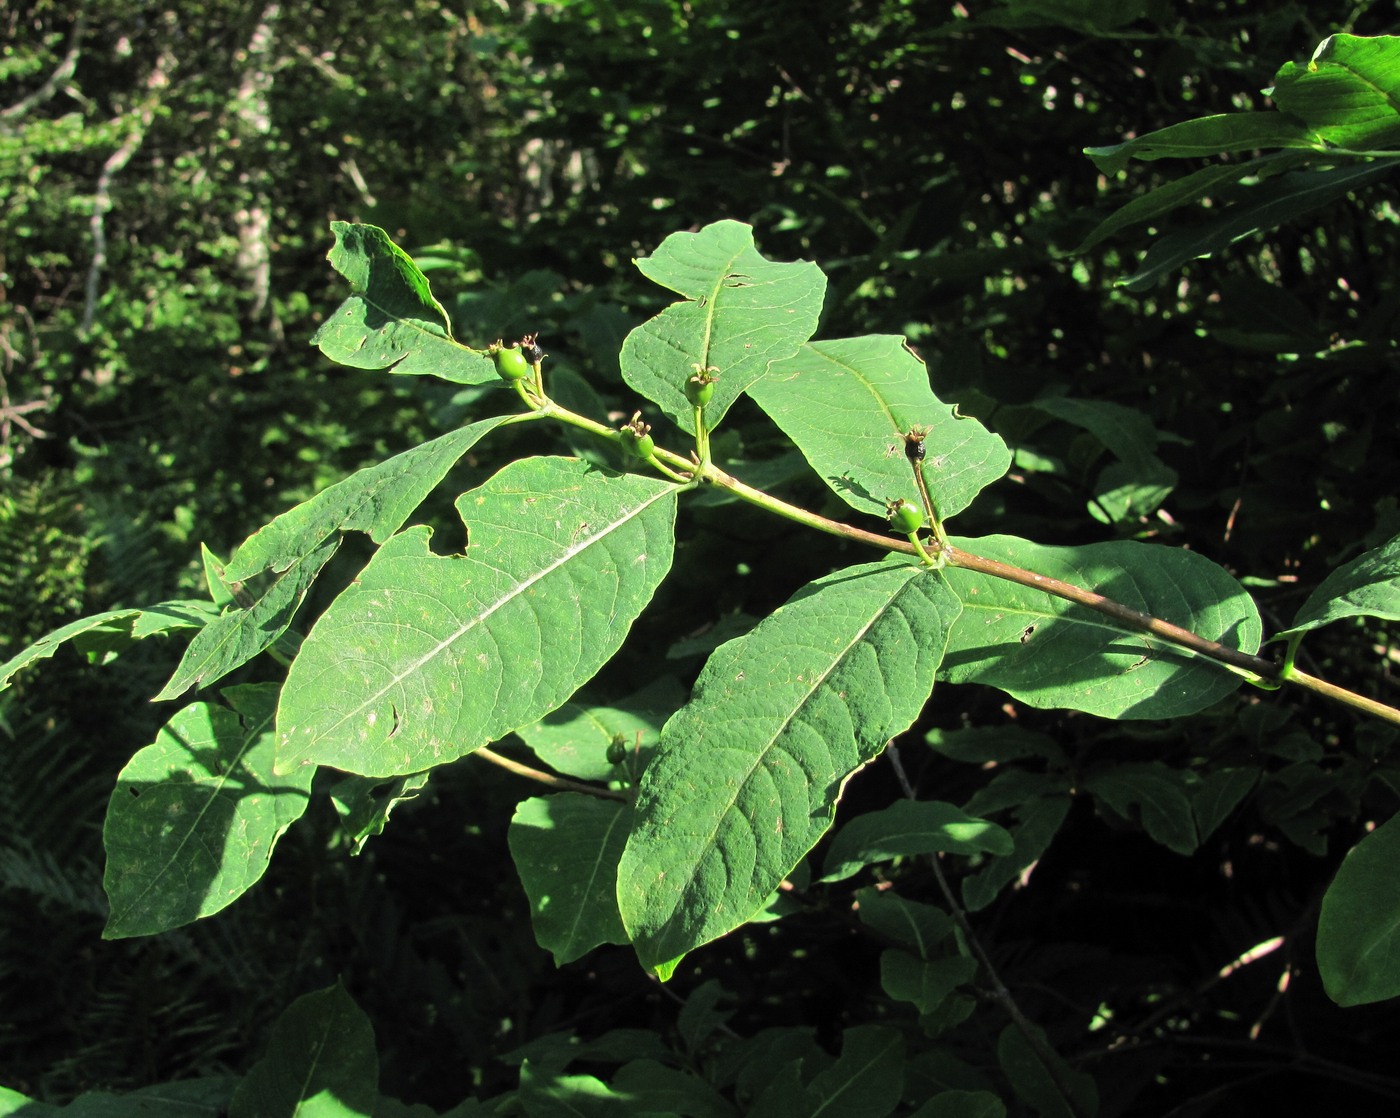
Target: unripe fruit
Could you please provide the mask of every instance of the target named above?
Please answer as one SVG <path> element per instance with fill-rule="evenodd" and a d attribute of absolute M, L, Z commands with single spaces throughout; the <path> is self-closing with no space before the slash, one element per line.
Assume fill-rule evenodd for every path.
<path fill-rule="evenodd" d="M 609 764 L 615 766 L 621 765 L 626 759 L 628 751 L 625 737 L 620 733 L 614 735 L 607 748 L 606 757 Z"/>
<path fill-rule="evenodd" d="M 499 375 L 508 382 L 520 381 L 530 375 L 533 370 L 519 346 L 507 347 L 498 342 L 489 349 Z"/>
<path fill-rule="evenodd" d="M 640 411 L 637 411 L 627 425 L 620 428 L 623 443 L 639 460 L 650 460 L 655 448 L 654 441 L 649 432 L 651 427 L 642 420 Z"/>
<path fill-rule="evenodd" d="M 714 385 L 718 378 L 717 372 L 712 368 L 702 368 L 695 364 L 696 373 L 685 381 L 684 390 L 688 401 L 695 407 L 704 407 L 710 402 L 714 393 Z"/>
<path fill-rule="evenodd" d="M 922 510 L 917 506 L 900 499 L 891 503 L 889 507 L 889 517 L 891 528 L 896 531 L 906 534 L 917 532 L 924 525 L 925 516 Z"/>

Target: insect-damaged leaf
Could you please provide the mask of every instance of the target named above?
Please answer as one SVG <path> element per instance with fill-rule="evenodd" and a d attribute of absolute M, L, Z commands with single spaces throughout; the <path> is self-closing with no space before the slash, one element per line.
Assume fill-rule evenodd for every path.
<path fill-rule="evenodd" d="M 610 658 L 670 567 L 677 487 L 644 476 L 608 474 L 575 459 L 545 457 L 516 461 L 456 501 L 470 539 L 465 555 L 439 556 L 428 550 L 431 529 L 415 526 L 391 538 L 316 624 L 291 668 L 278 714 L 278 771 L 316 762 L 372 777 L 413 773 L 450 761 L 539 718 L 562 703 Z"/>

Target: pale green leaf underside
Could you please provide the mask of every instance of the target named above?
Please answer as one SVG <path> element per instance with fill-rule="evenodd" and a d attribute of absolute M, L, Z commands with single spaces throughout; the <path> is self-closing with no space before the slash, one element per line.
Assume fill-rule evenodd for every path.
<path fill-rule="evenodd" d="M 951 635 L 939 675 L 950 682 L 974 682 L 996 687 L 1034 706 L 1072 708 L 1111 718 L 1174 718 L 1199 710 L 1234 690 L 1242 679 L 1207 659 L 1148 634 L 1127 629 L 1104 614 L 1008 581 L 949 567 L 946 578 L 965 606 Z M 1013 537 L 996 536 L 953 542 L 957 548 L 1077 585 L 1246 653 L 1257 651 L 1263 627 L 1252 599 L 1227 572 L 1194 552 L 1120 540 L 1074 548 L 1042 546 Z"/>
<path fill-rule="evenodd" d="M 278 716 L 278 769 L 319 763 L 368 776 L 401 775 L 451 761 L 555 709 L 608 660 L 670 567 L 677 487 L 645 476 L 607 474 L 573 458 L 535 458 L 516 461 L 456 501 L 470 540 L 465 555 L 439 556 L 429 550 L 430 529 L 417 526 L 391 538 L 319 620 L 290 670 Z"/>
<path fill-rule="evenodd" d="M 693 365 L 718 368 L 720 375 L 705 413 L 707 425 L 713 429 L 744 390 L 762 375 L 772 361 L 790 356 L 815 331 L 823 302 L 826 278 L 813 262 L 778 263 L 767 260 L 755 250 L 751 226 L 726 219 L 694 233 L 675 233 L 665 239 L 652 256 L 635 261 L 647 278 L 686 297 L 628 334 L 621 352 L 622 375 L 629 386 L 652 401 L 685 432 L 695 433 L 693 410 L 683 391 Z"/>
<path fill-rule="evenodd" d="M 426 278 L 407 255 L 377 226 L 332 222 L 336 242 L 327 257 L 334 268 L 349 281 L 353 294 L 338 307 L 311 339 L 327 357 L 340 364 L 361 369 L 386 369 L 397 374 L 430 375 L 461 384 L 487 383 L 496 377 L 495 367 L 485 352 L 473 350 L 452 340 L 447 314 L 432 294 Z"/>
<path fill-rule="evenodd" d="M 939 574 L 906 563 L 889 562 L 849 568 L 808 585 L 751 632 L 716 649 L 700 675 L 692 700 L 669 721 L 639 787 L 637 821 L 619 870 L 618 891 L 624 921 L 644 966 L 655 970 L 747 921 L 828 828 L 844 779 L 911 723 L 925 702 L 958 604 Z"/>
<path fill-rule="evenodd" d="M 629 941 L 617 908 L 616 888 L 617 868 L 631 823 L 631 806 L 572 792 L 524 800 L 517 808 L 507 835 L 511 853 L 530 904 L 536 941 L 553 955 L 558 967 L 579 958 L 602 943 L 625 944 Z"/>
<path fill-rule="evenodd" d="M 1333 572 L 1317 587 L 1297 613 L 1293 627 L 1277 635 L 1283 637 L 1304 632 L 1346 617 L 1369 616 L 1392 621 L 1400 619 L 1400 535 L 1380 547 L 1366 553 Z"/>
<path fill-rule="evenodd" d="M 952 406 L 939 401 L 930 388 L 927 369 L 897 335 L 874 335 L 867 337 L 808 343 L 794 356 L 774 364 L 766 377 L 751 386 L 748 393 L 801 450 L 811 465 L 840 498 L 859 511 L 885 516 L 887 501 L 900 497 L 917 504 L 919 498 L 902 435 L 917 426 L 927 430 L 923 475 L 940 517 L 948 518 L 966 508 L 982 488 L 1004 475 L 1012 458 L 1004 442 L 974 419 L 957 417 Z"/>
<path fill-rule="evenodd" d="M 481 420 L 422 444 L 375 465 L 360 470 L 277 517 L 242 544 L 222 574 L 227 581 L 243 581 L 267 569 L 280 572 L 307 556 L 334 532 L 363 531 L 379 544 L 397 531 L 458 460 L 482 438 L 509 417 L 501 416 Z"/>
<path fill-rule="evenodd" d="M 1350 1006 L 1385 1000 L 1400 995 L 1400 878 L 1394 869 L 1400 862 L 1400 817 L 1393 818 L 1362 839 L 1346 856 L 1322 903 L 1316 944 L 1319 969 L 1327 994 L 1341 1006 Z"/>
<path fill-rule="evenodd" d="M 195 635 L 171 678 L 152 701 L 172 700 L 194 686 L 208 686 L 249 661 L 276 642 L 288 628 L 308 589 L 338 548 L 340 541 L 336 538 L 327 541 L 304 558 L 296 561 L 249 607 L 232 609 L 216 618 Z"/>
<path fill-rule="evenodd" d="M 224 696 L 233 708 L 201 703 L 184 708 L 159 732 L 154 743 L 138 751 L 120 774 L 108 808 L 103 835 L 107 857 L 104 884 L 111 905 L 104 938 L 156 934 L 219 911 L 262 878 L 274 844 L 286 828 L 304 812 L 309 799 L 312 769 L 277 778 L 272 773 L 274 745 L 272 732 L 277 686 L 261 684 L 226 689 Z"/>

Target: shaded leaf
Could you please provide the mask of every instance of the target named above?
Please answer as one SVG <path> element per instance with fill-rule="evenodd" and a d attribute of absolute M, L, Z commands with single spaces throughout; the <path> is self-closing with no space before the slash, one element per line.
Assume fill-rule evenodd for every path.
<path fill-rule="evenodd" d="M 1275 110 L 1212 115 L 1178 123 L 1117 144 L 1083 149 L 1102 173 L 1112 175 L 1122 170 L 1132 158 L 1147 161 L 1165 158 L 1199 158 L 1223 154 L 1274 148 L 1295 148 L 1320 149 L 1320 141 L 1302 120 Z M 1234 179 L 1245 172 L 1246 165 L 1235 165 Z"/>
<path fill-rule="evenodd" d="M 893 1112 L 901 1096 L 904 1079 L 904 1040 L 897 1029 L 879 1025 L 860 1025 L 844 1030 L 841 1054 L 833 1064 L 816 1075 L 804 1092 L 813 1105 L 806 1113 L 823 1118 L 881 1118 Z"/>
<path fill-rule="evenodd" d="M 902 561 L 851 567 L 808 585 L 745 636 L 721 645 L 702 670 L 691 702 L 669 721 L 638 789 L 637 821 L 619 869 L 619 898 L 623 919 L 644 966 L 667 974 L 680 956 L 746 922 L 828 828 L 845 778 L 912 723 L 927 698 L 957 604 L 940 575 Z"/>
<path fill-rule="evenodd" d="M 1162 236 L 1145 255 L 1137 271 L 1120 283 L 1131 291 L 1144 291 L 1191 260 L 1214 255 L 1246 236 L 1293 221 L 1392 173 L 1400 160 L 1381 160 L 1320 171 L 1295 171 L 1249 189 L 1243 200 L 1198 227 Z"/>
<path fill-rule="evenodd" d="M 236 1091 L 229 1108 L 229 1118 L 347 1118 L 372 1115 L 378 1094 L 378 1060 L 371 1023 L 339 983 L 332 987 L 300 997 L 286 1009 L 271 1030 L 265 1056 L 254 1065 Z"/>
<path fill-rule="evenodd" d="M 1210 659 L 1131 628 L 1099 612 L 996 577 L 950 568 L 944 573 L 965 606 L 950 638 L 939 676 L 952 682 L 975 682 L 997 687 L 1034 706 L 1073 708 L 1107 717 L 1170 718 L 1198 711 L 1239 687 L 1241 678 Z M 1227 572 L 1194 552 L 1127 541 L 1114 541 L 1071 548 L 1049 547 L 1010 537 L 997 536 L 954 543 L 960 549 L 1079 586 L 1249 654 L 1257 650 L 1263 628 L 1252 599 Z"/>
<path fill-rule="evenodd" d="M 614 705 L 597 705 L 572 699 L 531 725 L 518 728 L 516 732 L 539 758 L 559 773 L 583 780 L 602 782 L 618 778 L 622 771 L 639 771 L 656 743 L 662 723 L 685 701 L 685 691 L 674 677 L 664 676 Z M 607 758 L 608 747 L 619 734 L 628 750 L 629 757 L 622 767 L 612 765 Z"/>
<path fill-rule="evenodd" d="M 910 1116 L 910 1118 L 1006 1118 L 1006 1108 L 1000 1098 L 988 1091 L 966 1091 L 958 1090 L 945 1092 L 928 1101 Z"/>
<path fill-rule="evenodd" d="M 430 774 L 425 771 L 386 781 L 352 775 L 339 780 L 329 791 L 330 799 L 351 842 L 351 856 L 359 856 L 370 838 L 383 833 L 392 812 L 399 804 L 416 799 L 427 784 Z"/>
<path fill-rule="evenodd" d="M 857 914 L 863 923 L 895 941 L 909 946 L 921 959 L 935 958 L 934 949 L 953 934 L 955 926 L 950 916 L 942 909 L 906 898 L 895 892 L 872 888 L 857 891 Z"/>
<path fill-rule="evenodd" d="M 159 933 L 220 911 L 263 877 L 273 847 L 287 827 L 304 813 L 309 799 L 312 770 L 306 769 L 287 777 L 273 776 L 273 723 L 277 685 L 260 684 L 229 688 L 222 694 L 230 708 L 201 702 L 180 710 L 160 732 L 154 743 L 137 752 L 118 777 L 102 832 L 107 861 L 103 882 L 112 907 L 102 936 L 111 939 Z"/>
<path fill-rule="evenodd" d="M 658 1114 L 677 1115 L 683 1118 L 736 1118 L 737 1111 L 716 1089 L 694 1072 L 666 1066 L 654 1060 L 635 1060 L 620 1068 L 612 1082 L 613 1089 L 628 1099 L 633 1112 L 645 1110 Z"/>
<path fill-rule="evenodd" d="M 679 232 L 668 236 L 651 256 L 636 260 L 637 266 L 649 279 L 685 297 L 627 335 L 620 357 L 625 383 L 656 404 L 682 430 L 694 434 L 694 414 L 683 388 L 695 365 L 718 368 L 719 376 L 705 414 L 708 427 L 715 428 L 733 402 L 766 371 L 770 362 L 791 356 L 815 331 L 827 281 L 819 268 L 811 262 L 779 263 L 767 260 L 755 250 L 751 226 L 727 219 L 707 226 L 696 233 Z"/>
<path fill-rule="evenodd" d="M 470 538 L 466 555 L 438 556 L 427 549 L 432 530 L 417 526 L 391 538 L 316 623 L 290 670 L 278 715 L 278 770 L 319 763 L 368 776 L 401 776 L 451 761 L 555 709 L 611 657 L 671 566 L 677 487 L 640 475 L 609 475 L 575 459 L 545 457 L 517 460 L 456 501 Z"/>
<path fill-rule="evenodd" d="M 748 392 L 804 454 L 811 465 L 840 498 L 859 511 L 885 517 L 887 501 L 898 498 L 919 502 L 902 435 L 916 426 L 928 430 L 922 473 L 940 517 L 948 518 L 965 509 L 981 489 L 1004 475 L 1012 456 L 1003 441 L 974 419 L 956 416 L 954 407 L 940 402 L 930 389 L 927 369 L 898 336 L 876 335 L 806 344 L 795 356 L 774 364 L 766 377 L 754 384 Z"/>
<path fill-rule="evenodd" d="M 1032 1024 L 1028 1026 L 1038 1037 L 1042 1048 L 1055 1064 L 1057 1076 L 1053 1077 L 1040 1056 L 1017 1026 L 1013 1024 L 1005 1027 L 999 1037 L 997 1049 L 999 1063 L 1017 1096 L 1046 1118 L 1093 1118 L 1098 1108 L 1098 1091 L 1093 1078 L 1087 1074 L 1073 1070 L 1049 1045 L 1043 1030 Z M 1073 1099 L 1073 1105 L 1063 1096 L 1056 1080 L 1067 1083 Z"/>
<path fill-rule="evenodd" d="M 1220 768 L 1203 774 L 1191 797 L 1191 805 L 1199 840 L 1204 843 L 1253 788 L 1259 776 L 1259 770 L 1254 768 Z"/>
<path fill-rule="evenodd" d="M 453 340 L 447 313 L 433 296 L 428 281 L 406 253 L 378 226 L 332 221 L 335 243 L 327 257 L 332 265 L 349 283 L 353 293 L 330 315 L 311 340 L 327 358 L 343 365 L 368 370 L 386 369 L 397 374 L 432 375 L 448 381 L 468 384 L 487 383 L 498 377 L 487 353 L 473 350 Z"/>
<path fill-rule="evenodd" d="M 962 888 L 963 901 L 968 911 L 978 911 L 992 902 L 1008 884 L 1016 880 L 1041 858 L 1066 818 L 1072 801 L 1067 788 L 1057 789 L 1065 781 L 1041 777 L 1037 783 L 1041 785 L 1040 793 L 1019 806 L 1016 811 L 1016 822 L 1009 829 L 1013 837 L 1014 849 L 1009 856 L 992 858 L 982 870 L 963 879 Z M 978 812 L 991 810 L 977 802 L 980 797 L 974 797 L 967 806 L 971 810 Z"/>
<path fill-rule="evenodd" d="M 1317 935 L 1317 955 L 1319 971 L 1327 994 L 1340 1006 L 1355 1006 L 1400 996 L 1400 877 L 1395 870 L 1400 861 L 1400 816 L 1396 816 L 1369 834 L 1347 853 L 1322 902 Z"/>
<path fill-rule="evenodd" d="M 422 444 L 378 464 L 359 471 L 274 519 L 243 543 L 223 572 L 228 581 L 244 581 L 265 570 L 284 571 L 310 554 L 334 532 L 363 531 L 380 544 L 396 532 L 458 460 L 485 435 L 510 417 L 502 416 L 482 420 Z"/>
<path fill-rule="evenodd" d="M 77 620 L 52 631 L 22 650 L 0 666 L 0 689 L 7 687 L 14 674 L 34 661 L 51 657 L 65 642 L 72 642 L 76 650 L 93 662 L 106 663 L 134 642 L 152 636 L 161 636 L 184 629 L 203 627 L 215 617 L 215 607 L 208 601 L 189 600 L 166 602 L 144 608 L 115 609 Z"/>
<path fill-rule="evenodd" d="M 1214 194 L 1218 189 L 1248 178 L 1277 173 L 1297 166 L 1308 157 L 1291 151 L 1245 161 L 1207 166 L 1158 186 L 1124 204 L 1103 220 L 1072 250 L 1074 254 L 1084 253 L 1124 229 L 1143 223 Z M 1085 149 L 1088 153 L 1114 150 L 1113 149 Z"/>
<path fill-rule="evenodd" d="M 630 805 L 576 793 L 562 793 L 521 801 L 511 821 L 508 833 L 510 851 L 530 904 L 531 916 L 537 942 L 554 956 L 557 967 L 573 961 L 603 943 L 626 944 L 628 939 L 617 908 L 617 867 L 630 825 L 632 812 Z"/>
<path fill-rule="evenodd" d="M 903 950 L 891 949 L 882 953 L 880 961 L 881 984 L 886 994 L 894 1000 L 912 1004 L 922 1014 L 931 1013 L 939 1007 L 957 987 L 970 982 L 978 970 L 976 960 L 962 956 L 951 956 L 932 960 L 922 959 Z"/>
<path fill-rule="evenodd" d="M 849 877 L 868 864 L 890 860 L 901 856 L 950 852 L 964 854 L 983 852 L 1006 855 L 1013 851 L 1011 836 L 997 824 L 968 816 L 957 807 L 943 802 L 899 800 L 884 809 L 860 815 L 838 831 L 828 850 L 822 880 L 835 881 Z"/>
<path fill-rule="evenodd" d="M 1089 775 L 1084 782 L 1085 789 L 1108 805 L 1123 818 L 1140 822 L 1150 838 L 1178 854 L 1191 855 L 1199 845 L 1193 812 L 1180 775 L 1160 762 L 1131 763 L 1125 761 Z"/>

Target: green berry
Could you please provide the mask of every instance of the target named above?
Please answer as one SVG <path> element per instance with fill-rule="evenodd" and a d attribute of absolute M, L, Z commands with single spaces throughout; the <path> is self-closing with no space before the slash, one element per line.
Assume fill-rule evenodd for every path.
<path fill-rule="evenodd" d="M 498 373 L 507 383 L 522 380 L 531 374 L 531 367 L 519 345 L 507 347 L 498 343 L 489 349 Z"/>
<path fill-rule="evenodd" d="M 695 364 L 696 373 L 687 379 L 684 386 L 685 395 L 693 407 L 703 407 L 708 404 L 714 395 L 714 385 L 718 378 L 718 374 L 711 368 L 702 369 Z"/>
<path fill-rule="evenodd" d="M 628 751 L 625 737 L 620 733 L 614 735 L 607 748 L 606 757 L 609 764 L 615 766 L 621 765 L 626 760 Z"/>
<path fill-rule="evenodd" d="M 906 534 L 917 532 L 924 525 L 925 519 L 924 513 L 920 508 L 901 499 L 891 503 L 889 507 L 889 516 L 891 528 L 896 531 Z"/>
<path fill-rule="evenodd" d="M 654 441 L 649 432 L 651 427 L 642 420 L 640 411 L 637 411 L 627 425 L 620 428 L 623 443 L 638 459 L 647 460 L 652 457 L 655 447 Z"/>

